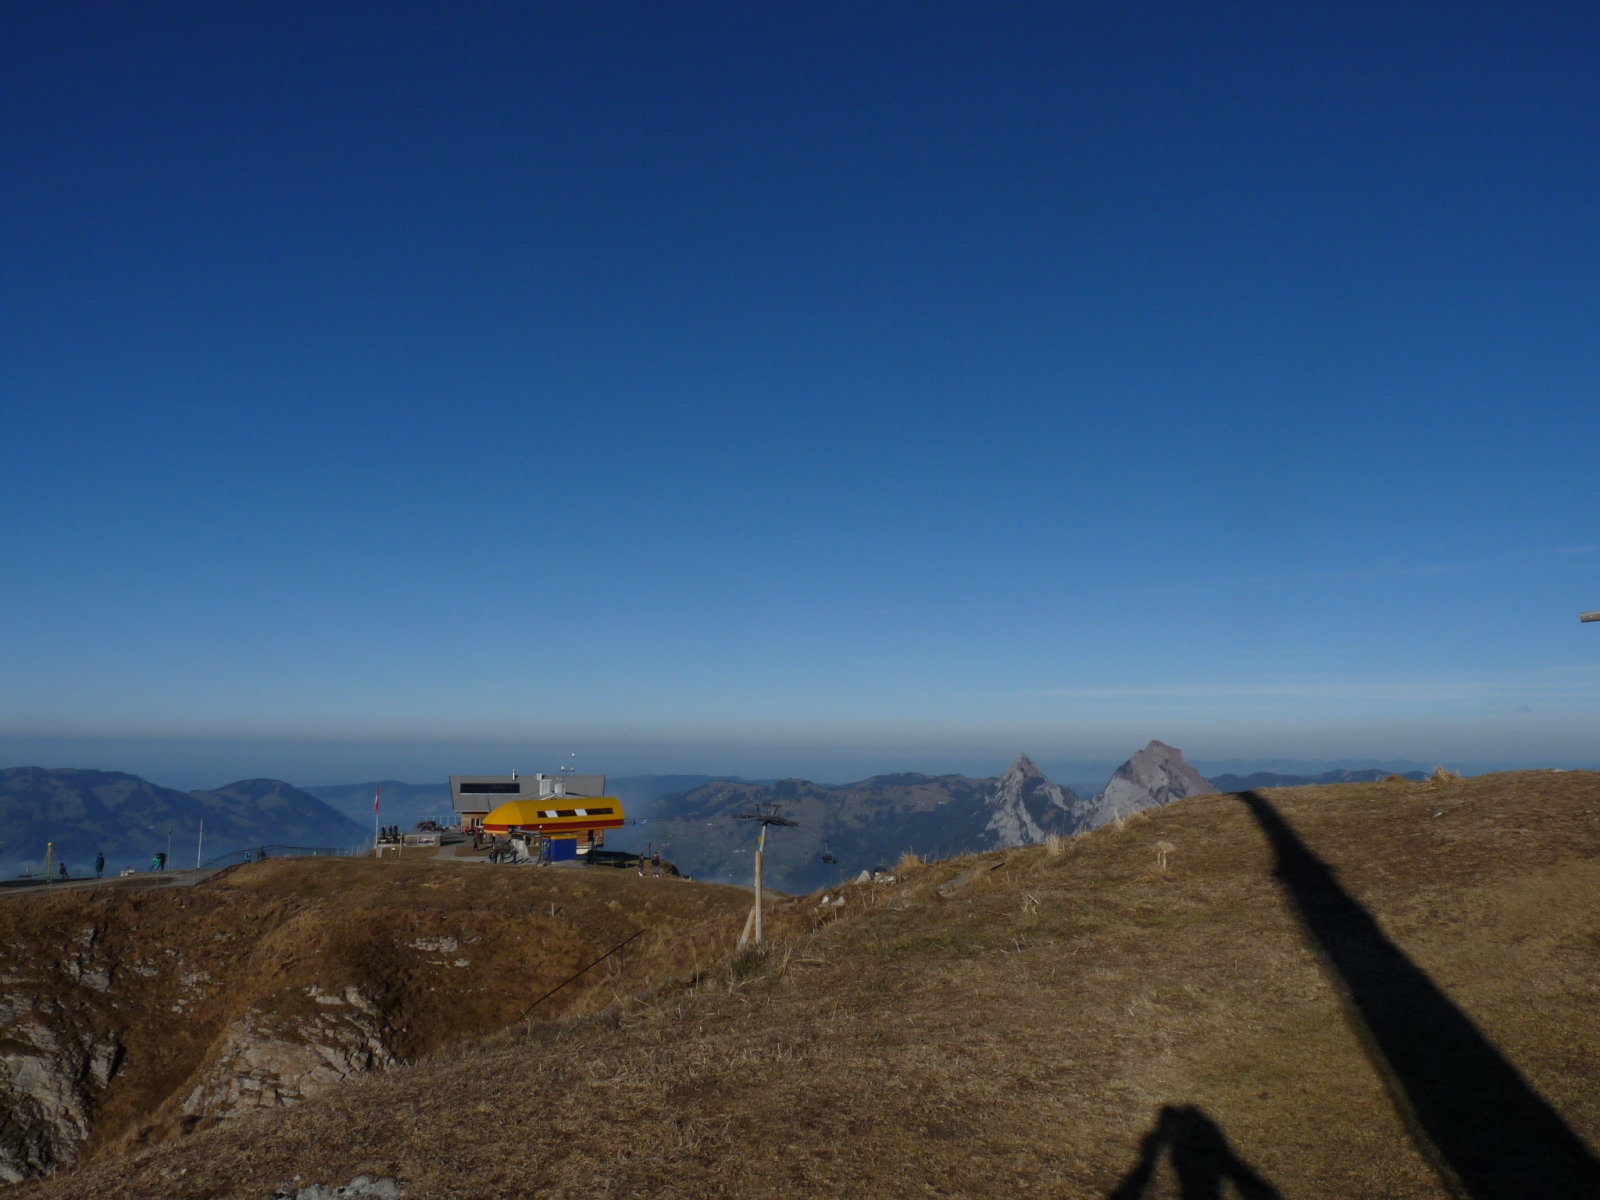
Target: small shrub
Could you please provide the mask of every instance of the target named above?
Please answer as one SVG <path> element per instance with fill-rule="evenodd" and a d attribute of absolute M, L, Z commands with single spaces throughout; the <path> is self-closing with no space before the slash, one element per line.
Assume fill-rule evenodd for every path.
<path fill-rule="evenodd" d="M 916 853 L 908 850 L 902 853 L 896 863 L 895 870 L 896 875 L 903 875 L 915 868 L 924 865 L 924 860 Z"/>
<path fill-rule="evenodd" d="M 1048 857 L 1059 857 L 1064 853 L 1067 841 L 1063 836 L 1057 833 L 1052 833 L 1044 841 L 1045 851 Z"/>
<path fill-rule="evenodd" d="M 729 985 L 734 986 L 748 982 L 765 973 L 768 957 L 769 942 L 761 945 L 751 945 L 736 953 L 728 963 L 727 969 Z"/>
<path fill-rule="evenodd" d="M 1458 773 L 1440 764 L 1434 770 L 1428 780 L 1429 786 L 1444 786 L 1462 781 L 1463 777 Z"/>

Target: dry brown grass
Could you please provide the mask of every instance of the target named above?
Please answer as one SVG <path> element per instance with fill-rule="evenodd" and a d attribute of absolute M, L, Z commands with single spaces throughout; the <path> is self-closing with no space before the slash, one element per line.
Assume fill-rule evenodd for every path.
<path fill-rule="evenodd" d="M 411 1062 L 447 1046 L 500 1030 L 540 995 L 640 927 L 649 931 L 604 971 L 595 971 L 540 1006 L 540 1018 L 590 1011 L 682 973 L 684 961 L 716 954 L 720 922 L 749 904 L 746 893 L 713 886 L 688 889 L 678 880 L 643 880 L 621 871 L 466 866 L 438 862 L 430 856 L 411 859 L 283 859 L 242 866 L 197 887 L 133 890 L 111 887 L 7 898 L 0 906 L 0 970 L 15 978 L 6 991 L 32 998 L 32 1006 L 119 1036 L 127 1060 L 99 1107 L 88 1152 L 162 1141 L 184 1127 L 182 1105 L 230 1025 L 251 1009 L 291 1018 L 317 1012 L 313 989 L 335 993 L 356 985 L 382 1011 L 390 1051 Z M 106 970 L 112 985 L 103 995 L 72 978 L 83 967 Z"/>
<path fill-rule="evenodd" d="M 919 866 L 893 887 L 846 887 L 844 908 L 818 911 L 813 897 L 773 906 L 766 947 L 736 957 L 707 954 L 696 977 L 577 1020 L 519 1028 L 483 1046 L 334 1091 L 295 1110 L 226 1127 L 18 1189 L 25 1198 L 153 1196 L 258 1199 L 283 1177 L 343 1183 L 360 1170 L 403 1177 L 412 1197 L 811 1197 L 822 1196 L 1104 1197 L 1128 1172 L 1163 1106 L 1194 1106 L 1217 1126 L 1234 1152 L 1285 1196 L 1441 1197 L 1448 1194 L 1413 1145 L 1275 879 L 1269 845 L 1238 798 L 1211 794 L 1148 813 L 1139 838 L 1107 830 L 1063 844 Z M 1600 1143 L 1600 908 L 1600 775 L 1569 773 L 1279 790 L 1264 795 L 1401 948 L 1434 979 L 1591 1145 Z M 1183 847 L 1165 876 L 1152 869 L 1152 842 Z M 1177 1197 L 1180 1185 L 1165 1168 L 1147 1196 Z M 721 919 L 718 936 L 730 947 L 742 912 Z M 977 867 L 971 882 L 941 898 L 939 886 Z"/>

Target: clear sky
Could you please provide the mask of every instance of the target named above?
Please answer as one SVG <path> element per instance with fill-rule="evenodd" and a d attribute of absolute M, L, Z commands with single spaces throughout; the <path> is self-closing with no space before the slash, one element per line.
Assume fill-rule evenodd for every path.
<path fill-rule="evenodd" d="M 1589 3 L 355 3 L 59 3 L 8 6 L 0 36 L 0 387 L 0 763 L 121 767 L 191 786 L 268 773 L 303 783 L 552 766 L 569 751 L 587 768 L 844 776 L 894 768 L 997 772 L 1011 756 L 1116 762 L 1154 736 L 1191 756 L 1600 764 L 1600 628 L 1576 620 L 1600 602 L 1600 9 Z"/>

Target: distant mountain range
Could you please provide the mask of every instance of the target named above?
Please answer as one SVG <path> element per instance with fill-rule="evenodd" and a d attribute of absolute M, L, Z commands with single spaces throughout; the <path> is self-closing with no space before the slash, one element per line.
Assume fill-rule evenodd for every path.
<path fill-rule="evenodd" d="M 158 786 L 133 775 L 107 771 L 23 767 L 0 770 L 0 871 L 9 876 L 22 869 L 38 870 L 51 842 L 56 863 L 65 861 L 72 875 L 90 874 L 96 853 L 106 854 L 108 875 L 126 866 L 148 868 L 153 854 L 171 849 L 171 866 L 194 866 L 197 854 L 207 860 L 238 849 L 273 843 L 337 848 L 357 845 L 371 833 L 308 793 L 278 780 L 245 780 L 211 791 L 183 792 Z"/>
<path fill-rule="evenodd" d="M 796 779 L 765 783 L 719 780 L 663 798 L 643 811 L 644 823 L 608 834 L 607 845 L 633 850 L 655 845 L 685 873 L 697 878 L 744 884 L 751 878 L 755 823 L 737 817 L 762 805 L 778 805 L 797 828 L 775 827 L 769 835 L 765 874 L 773 888 L 790 892 L 812 891 L 879 867 L 890 869 L 906 850 L 930 858 L 1035 843 L 1053 834 L 1069 836 L 1184 796 L 1217 790 L 1184 761 L 1180 750 L 1153 741 L 1117 769 L 1103 791 L 1088 800 L 1052 781 L 1023 753 L 997 779 L 900 773 L 834 786 Z"/>
<path fill-rule="evenodd" d="M 454 821 L 450 789 L 448 781 L 435 784 L 415 784 L 394 780 L 383 780 L 339 785 L 321 785 L 306 787 L 304 791 L 360 826 L 370 839 L 374 820 L 373 810 L 375 795 L 382 789 L 377 823 L 384 825 L 399 825 L 406 830 L 413 829 L 419 821 L 428 819 Z"/>
<path fill-rule="evenodd" d="M 1102 790 L 1087 798 L 1052 780 L 1023 753 L 997 779 L 899 772 L 835 786 L 798 779 L 760 781 L 705 775 L 614 776 L 606 789 L 621 800 L 633 824 L 608 834 L 607 847 L 628 850 L 660 848 L 686 875 L 741 884 L 750 880 L 755 825 L 735 817 L 760 805 L 778 804 L 799 826 L 770 832 L 766 874 L 774 889 L 793 892 L 812 890 L 893 862 L 906 850 L 928 857 L 1030 844 L 1055 834 L 1071 836 L 1150 807 L 1204 792 L 1370 781 L 1391 773 L 1378 768 L 1299 775 L 1261 771 L 1204 778 L 1172 747 L 1154 740 L 1114 771 Z M 25 865 L 37 869 L 49 841 L 74 873 L 84 873 L 98 851 L 106 852 L 109 869 L 144 866 L 171 841 L 174 865 L 193 866 L 201 819 L 205 820 L 205 859 L 248 846 L 277 843 L 354 847 L 372 836 L 374 794 L 381 788 L 380 823 L 411 829 L 420 819 L 453 819 L 448 782 L 417 784 L 391 780 L 297 788 L 277 780 L 248 780 L 210 791 L 179 792 L 129 774 L 87 770 L 14 768 L 0 771 L 0 870 L 9 875 Z"/>

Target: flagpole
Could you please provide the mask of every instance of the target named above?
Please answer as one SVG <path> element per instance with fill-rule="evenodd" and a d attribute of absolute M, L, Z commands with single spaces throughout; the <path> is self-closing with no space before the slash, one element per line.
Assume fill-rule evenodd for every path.
<path fill-rule="evenodd" d="M 379 840 L 379 814 L 381 795 L 381 784 L 379 784 L 375 793 L 373 812 L 374 816 L 374 857 L 380 857 Z"/>

